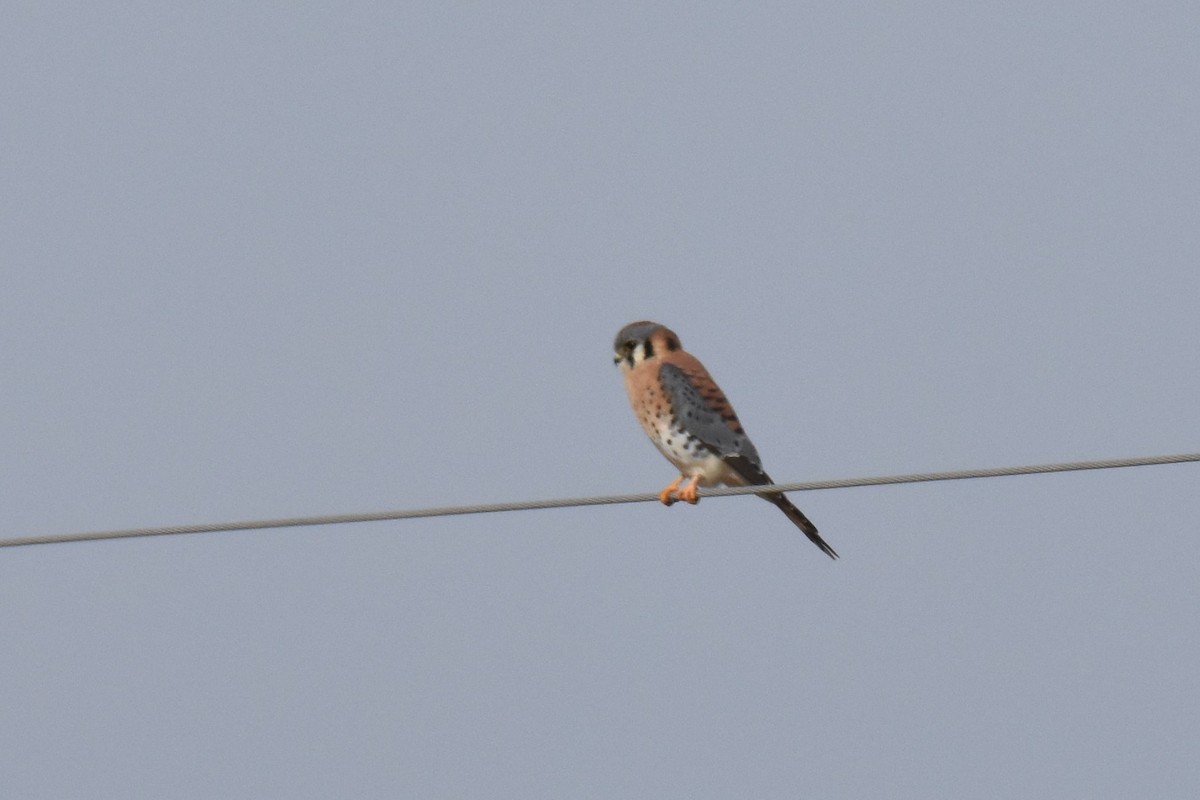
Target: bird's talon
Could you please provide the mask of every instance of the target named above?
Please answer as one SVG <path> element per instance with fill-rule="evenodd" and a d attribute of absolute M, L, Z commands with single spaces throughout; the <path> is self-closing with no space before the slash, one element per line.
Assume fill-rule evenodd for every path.
<path fill-rule="evenodd" d="M 672 496 L 683 480 L 682 475 L 674 481 L 660 492 L 659 496 L 660 502 L 669 507 L 674 504 L 678 499 Z"/>

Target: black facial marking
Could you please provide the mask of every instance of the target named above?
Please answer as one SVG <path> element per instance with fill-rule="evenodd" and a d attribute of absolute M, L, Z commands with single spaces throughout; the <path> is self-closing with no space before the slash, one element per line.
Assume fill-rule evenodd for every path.
<path fill-rule="evenodd" d="M 654 357 L 654 347 L 652 342 L 648 339 L 644 343 L 644 356 L 647 360 Z"/>

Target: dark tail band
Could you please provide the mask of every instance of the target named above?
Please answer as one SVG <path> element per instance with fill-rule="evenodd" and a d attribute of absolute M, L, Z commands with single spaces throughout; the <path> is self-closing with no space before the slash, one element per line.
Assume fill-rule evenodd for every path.
<path fill-rule="evenodd" d="M 838 554 L 820 536 L 816 527 L 782 492 L 759 495 L 775 505 L 817 546 L 825 553 L 833 559 L 838 559 Z"/>

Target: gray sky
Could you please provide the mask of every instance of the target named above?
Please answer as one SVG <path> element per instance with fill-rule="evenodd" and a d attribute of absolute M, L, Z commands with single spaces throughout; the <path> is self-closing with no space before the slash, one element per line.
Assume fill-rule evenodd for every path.
<path fill-rule="evenodd" d="M 1200 5 L 1097 3 L 735 5 L 289 4 L 9 3 L 0 33 L 0 270 L 1 536 L 657 490 L 675 475 L 637 428 L 610 357 L 611 338 L 624 323 L 648 317 L 672 326 L 726 388 L 774 478 L 787 481 L 1200 450 L 1200 50 Z M 1190 797 L 1200 793 L 1200 536 L 1200 465 L 813 493 L 793 497 L 844 558 L 831 563 L 770 506 L 754 498 L 711 499 L 694 508 L 641 505 L 0 550 L 0 772 L 8 796 L 25 798 L 626 797 Z"/>

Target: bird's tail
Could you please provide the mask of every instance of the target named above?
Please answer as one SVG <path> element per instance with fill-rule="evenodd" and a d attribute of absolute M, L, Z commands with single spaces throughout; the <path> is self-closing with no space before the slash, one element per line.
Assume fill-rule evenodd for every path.
<path fill-rule="evenodd" d="M 767 493 L 758 495 L 777 506 L 812 542 L 833 559 L 838 559 L 838 554 L 823 539 L 819 534 L 815 525 L 782 493 Z"/>

